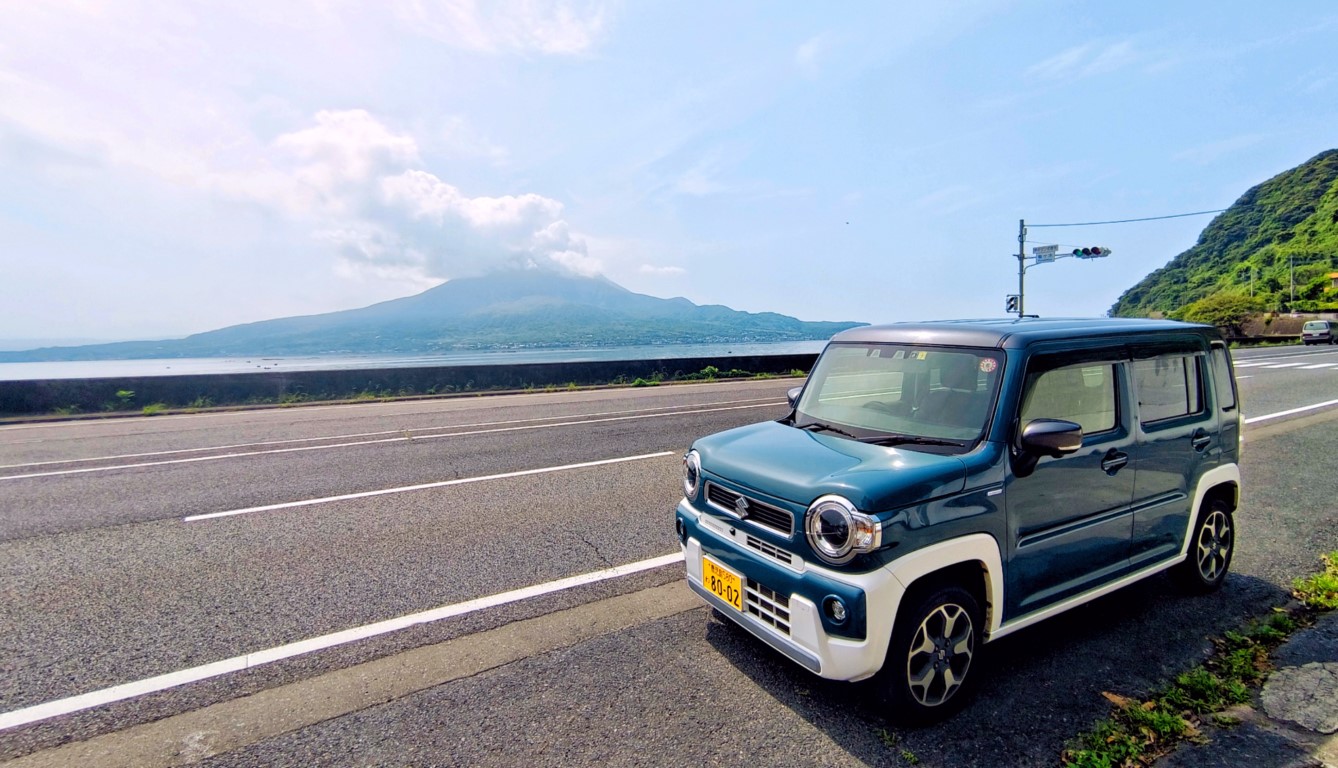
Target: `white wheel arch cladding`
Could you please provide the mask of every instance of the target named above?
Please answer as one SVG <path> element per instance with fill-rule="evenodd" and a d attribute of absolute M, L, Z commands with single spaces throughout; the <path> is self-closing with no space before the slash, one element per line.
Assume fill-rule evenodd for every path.
<path fill-rule="evenodd" d="M 965 563 L 978 562 L 984 565 L 983 574 L 986 599 L 981 607 L 985 614 L 985 636 L 987 637 L 1001 625 L 1000 609 L 1003 603 L 1002 560 L 998 542 L 988 534 L 978 533 L 938 543 L 913 552 L 893 561 L 886 567 L 904 589 L 890 591 L 890 606 L 870 606 L 870 610 L 886 610 L 888 615 L 895 616 L 906 593 L 917 580 L 948 567 Z"/>

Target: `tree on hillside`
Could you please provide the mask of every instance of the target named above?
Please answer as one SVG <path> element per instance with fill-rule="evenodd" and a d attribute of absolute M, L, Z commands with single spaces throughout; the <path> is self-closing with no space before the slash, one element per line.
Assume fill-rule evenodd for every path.
<path fill-rule="evenodd" d="M 1220 291 L 1192 303 L 1176 314 L 1182 320 L 1213 325 L 1223 329 L 1230 335 L 1240 335 L 1240 324 L 1254 314 L 1263 309 L 1263 302 L 1259 299 L 1237 291 Z"/>

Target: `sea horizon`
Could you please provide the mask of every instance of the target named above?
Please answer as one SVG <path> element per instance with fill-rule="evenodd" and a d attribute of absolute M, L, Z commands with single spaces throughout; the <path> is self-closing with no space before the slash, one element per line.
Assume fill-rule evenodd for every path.
<path fill-rule="evenodd" d="M 293 356 L 271 355 L 0 363 L 0 381 L 167 376 L 332 370 L 347 370 L 526 363 L 550 363 L 714 357 L 737 357 L 757 355 L 816 354 L 827 344 L 826 340 L 776 342 L 639 345 L 613 347 L 473 350 L 427 355 L 398 354 L 376 355 L 309 355 Z"/>

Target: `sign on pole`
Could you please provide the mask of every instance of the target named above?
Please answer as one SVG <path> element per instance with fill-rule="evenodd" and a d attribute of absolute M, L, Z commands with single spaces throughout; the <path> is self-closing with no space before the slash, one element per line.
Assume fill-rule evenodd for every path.
<path fill-rule="evenodd" d="M 1053 262 L 1056 258 L 1058 249 L 1058 245 L 1045 245 L 1043 246 L 1037 246 L 1033 247 L 1033 255 L 1036 259 L 1038 263 L 1044 263 Z"/>

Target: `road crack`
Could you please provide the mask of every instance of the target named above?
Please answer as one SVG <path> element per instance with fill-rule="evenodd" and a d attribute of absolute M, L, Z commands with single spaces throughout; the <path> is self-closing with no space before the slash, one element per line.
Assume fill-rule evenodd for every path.
<path fill-rule="evenodd" d="M 615 565 L 610 559 L 603 554 L 599 547 L 580 533 L 574 534 L 592 550 L 604 565 L 611 567 Z"/>

